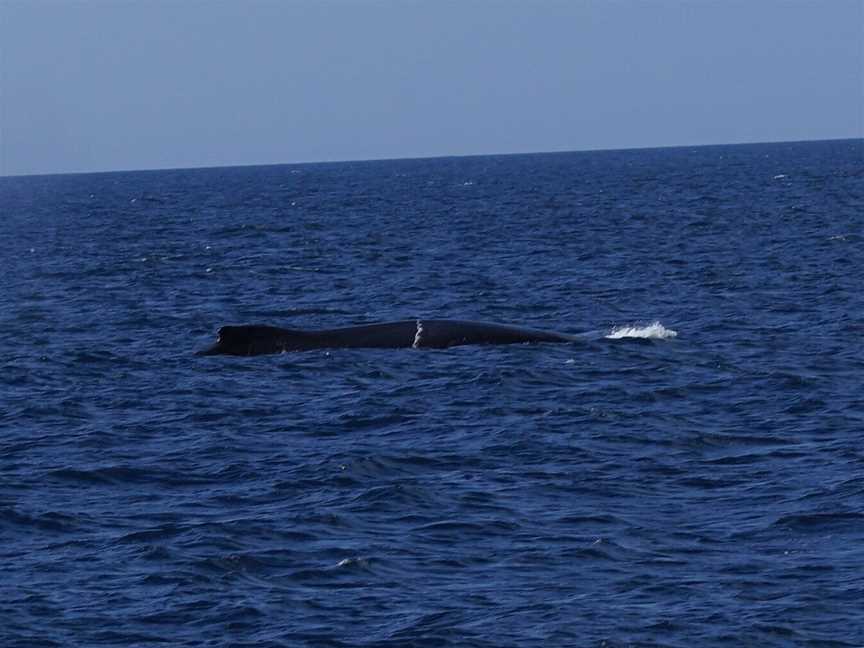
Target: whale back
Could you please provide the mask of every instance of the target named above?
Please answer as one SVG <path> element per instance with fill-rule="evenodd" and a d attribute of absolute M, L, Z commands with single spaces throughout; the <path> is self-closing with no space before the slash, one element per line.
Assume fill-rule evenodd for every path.
<path fill-rule="evenodd" d="M 508 325 L 457 320 L 428 320 L 422 319 L 370 324 L 323 330 L 309 330 L 287 329 L 264 325 L 223 326 L 219 329 L 217 343 L 198 355 L 211 355 L 222 354 L 246 356 L 324 348 L 442 348 L 470 344 L 508 344 L 538 342 L 572 342 L 575 338 L 570 335 Z"/>
<path fill-rule="evenodd" d="M 215 355 L 219 354 L 247 356 L 277 353 L 284 351 L 301 350 L 310 348 L 306 333 L 302 331 L 263 325 L 230 325 L 221 327 L 218 331 L 216 343 L 210 348 L 198 354 L 203 355 Z"/>

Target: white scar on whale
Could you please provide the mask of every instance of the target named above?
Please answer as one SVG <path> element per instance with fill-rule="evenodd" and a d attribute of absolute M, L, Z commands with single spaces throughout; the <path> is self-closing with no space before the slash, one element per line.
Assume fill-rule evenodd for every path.
<path fill-rule="evenodd" d="M 412 344 L 412 348 L 416 349 L 421 347 L 420 346 L 422 338 L 423 328 L 422 321 L 418 319 L 415 326 L 417 326 L 415 336 Z"/>

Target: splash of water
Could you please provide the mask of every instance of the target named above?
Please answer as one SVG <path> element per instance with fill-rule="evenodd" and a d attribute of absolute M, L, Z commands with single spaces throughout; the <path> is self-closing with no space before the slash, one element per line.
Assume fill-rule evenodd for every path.
<path fill-rule="evenodd" d="M 677 331 L 664 327 L 658 320 L 650 324 L 641 326 L 637 325 L 623 326 L 612 329 L 605 337 L 609 339 L 633 338 L 654 339 L 669 339 L 677 337 Z"/>

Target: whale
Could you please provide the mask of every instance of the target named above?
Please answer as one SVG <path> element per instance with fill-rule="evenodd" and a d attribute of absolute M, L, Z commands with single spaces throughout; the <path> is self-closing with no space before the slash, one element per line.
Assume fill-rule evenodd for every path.
<path fill-rule="evenodd" d="M 249 356 L 320 349 L 359 348 L 391 349 L 395 348 L 440 349 L 464 345 L 494 345 L 547 342 L 554 343 L 575 342 L 577 336 L 504 324 L 444 319 L 417 319 L 316 330 L 297 329 L 255 324 L 247 325 L 227 325 L 219 328 L 215 344 L 196 353 L 203 356 L 218 355 Z"/>

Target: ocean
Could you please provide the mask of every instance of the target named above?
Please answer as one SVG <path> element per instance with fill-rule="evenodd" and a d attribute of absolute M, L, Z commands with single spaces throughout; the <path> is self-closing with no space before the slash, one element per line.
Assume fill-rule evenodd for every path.
<path fill-rule="evenodd" d="M 864 646 L 864 140 L 836 141 L 0 178 L 0 645 L 5 647 L 188 646 L 277 647 Z M 321 328 L 412 318 L 453 318 L 514 324 L 578 335 L 576 343 L 413 349 L 325 349 L 256 357 L 196 356 L 226 323 Z"/>

